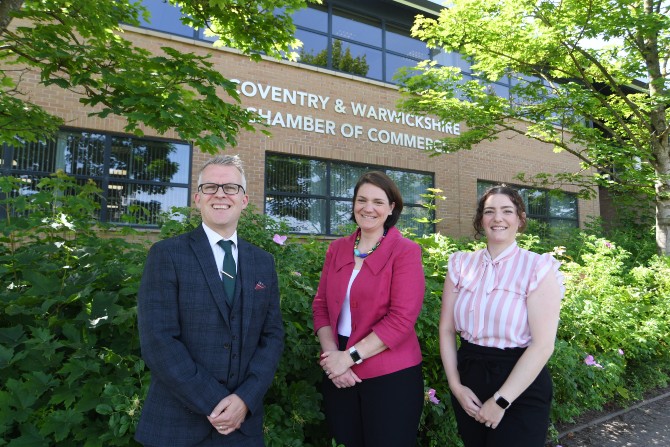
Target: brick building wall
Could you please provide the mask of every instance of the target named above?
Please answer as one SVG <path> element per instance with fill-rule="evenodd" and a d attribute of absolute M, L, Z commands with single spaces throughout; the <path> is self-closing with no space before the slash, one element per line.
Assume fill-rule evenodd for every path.
<path fill-rule="evenodd" d="M 437 139 L 449 134 L 381 120 L 381 114 L 394 110 L 400 96 L 396 87 L 387 84 L 286 61 L 265 60 L 255 63 L 232 49 L 214 49 L 207 43 L 137 28 L 127 27 L 125 37 L 157 53 L 165 45 L 200 54 L 212 53 L 211 60 L 226 78 L 240 80 L 242 105 L 252 107 L 275 119 L 280 114 L 279 124 L 266 128 L 273 134 L 270 138 L 259 132 L 244 132 L 238 135 L 238 146 L 224 149 L 226 153 L 239 154 L 245 162 L 250 200 L 261 210 L 264 203 L 265 153 L 275 152 L 434 173 L 435 187 L 443 190 L 448 200 L 438 203 L 438 231 L 454 236 L 471 236 L 477 180 L 516 183 L 514 176 L 520 172 L 532 175 L 541 172 L 553 173 L 578 169 L 578 160 L 567 153 L 554 154 L 551 146 L 516 135 L 505 135 L 495 141 L 481 143 L 472 150 L 432 157 L 419 144 L 409 147 L 372 141 L 380 135 L 406 135 L 418 141 L 422 138 Z M 49 111 L 63 117 L 68 127 L 123 133 L 125 121 L 120 118 L 99 119 L 87 116 L 90 111 L 79 104 L 77 95 L 62 89 L 37 87 L 36 78 L 23 80 L 23 89 L 32 81 L 32 100 L 42 105 Z M 580 223 L 600 213 L 597 197 L 593 200 L 579 200 L 578 206 Z M 286 125 L 290 114 L 293 119 L 316 120 L 323 126 L 316 131 L 281 126 L 282 122 Z M 198 169 L 210 155 L 201 153 L 196 147 L 192 160 L 192 192 L 196 187 Z M 365 107 L 367 113 L 372 106 L 376 113 L 371 116 L 355 116 L 352 103 Z M 304 103 L 292 104 L 281 99 L 286 92 L 305 99 Z M 360 129 L 360 135 L 347 137 L 348 132 Z M 178 138 L 173 131 L 159 137 Z M 146 134 L 156 136 L 150 129 Z"/>

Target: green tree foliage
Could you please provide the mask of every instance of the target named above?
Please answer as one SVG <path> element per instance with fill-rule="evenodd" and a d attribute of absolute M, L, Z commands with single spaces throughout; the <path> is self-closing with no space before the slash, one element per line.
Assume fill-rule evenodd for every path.
<path fill-rule="evenodd" d="M 342 44 L 342 40 L 334 39 L 332 49 L 332 63 L 330 67 L 337 70 L 362 76 L 366 76 L 370 67 L 366 61 L 366 55 L 353 57 L 351 53 L 350 46 L 343 50 Z M 308 53 L 304 50 L 301 50 L 299 60 L 303 63 L 326 67 L 329 67 L 328 62 L 328 51 L 325 49 L 314 55 Z"/>
<path fill-rule="evenodd" d="M 144 125 L 162 134 L 174 128 L 182 139 L 194 143 L 204 151 L 213 153 L 227 145 L 234 145 L 239 129 L 253 130 L 253 115 L 241 106 L 235 85 L 214 69 L 209 57 L 184 52 L 165 46 L 155 55 L 125 38 L 121 24 L 138 25 L 140 17 L 150 20 L 147 10 L 138 2 L 130 0 L 11 0 L 0 4 L 0 143 L 12 143 L 16 137 L 27 141 L 48 140 L 64 121 L 53 115 L 34 103 L 22 88 L 25 78 L 36 77 L 42 86 L 55 86 L 74 92 L 82 105 L 88 107 L 91 115 L 104 118 L 110 115 L 122 116 L 127 120 L 126 131 L 141 136 Z M 171 4 L 180 6 L 183 14 L 182 22 L 193 27 L 207 29 L 208 33 L 220 37 L 216 44 L 236 48 L 255 60 L 260 60 L 260 52 L 274 57 L 291 56 L 296 43 L 290 13 L 306 5 L 305 0 L 256 0 L 248 2 L 231 2 L 223 0 L 184 1 L 170 0 Z"/>
<path fill-rule="evenodd" d="M 568 151 L 582 163 L 580 171 L 538 175 L 534 180 L 546 186 L 565 184 L 579 185 L 586 196 L 594 194 L 594 186 L 606 186 L 622 197 L 626 196 L 656 204 L 656 238 L 659 252 L 670 255 L 670 151 L 668 117 L 670 101 L 670 81 L 667 70 L 670 53 L 670 3 L 666 0 L 598 0 L 587 3 L 577 0 L 560 1 L 492 0 L 456 0 L 435 19 L 418 16 L 412 34 L 425 41 L 430 47 L 461 54 L 471 63 L 475 77 L 466 80 L 457 68 L 422 63 L 418 77 L 415 70 L 406 70 L 400 81 L 407 95 L 404 108 L 415 113 L 431 113 L 449 121 L 464 121 L 467 127 L 460 136 L 445 138 L 432 148 L 436 154 L 471 148 L 480 141 L 519 134 L 553 145 L 555 152 Z M 511 78 L 512 87 L 509 98 L 496 96 L 488 87 L 490 81 L 505 80 Z"/>

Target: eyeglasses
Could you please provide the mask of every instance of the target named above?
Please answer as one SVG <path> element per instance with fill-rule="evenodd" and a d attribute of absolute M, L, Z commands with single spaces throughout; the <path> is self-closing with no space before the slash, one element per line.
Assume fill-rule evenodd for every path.
<path fill-rule="evenodd" d="M 198 190 L 202 192 L 203 194 L 212 195 L 216 194 L 221 187 L 223 192 L 228 195 L 235 195 L 239 193 L 240 189 L 245 192 L 244 188 L 242 185 L 231 183 L 222 184 L 210 183 L 203 183 L 198 186 Z"/>

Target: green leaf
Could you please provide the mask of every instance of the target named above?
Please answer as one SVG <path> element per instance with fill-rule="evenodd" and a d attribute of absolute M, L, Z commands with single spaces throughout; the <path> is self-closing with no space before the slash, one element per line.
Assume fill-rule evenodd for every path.
<path fill-rule="evenodd" d="M 96 412 L 103 415 L 107 415 L 111 414 L 113 410 L 111 406 L 107 404 L 100 404 L 96 406 Z"/>
<path fill-rule="evenodd" d="M 35 387 L 30 383 L 11 378 L 6 381 L 5 388 L 11 392 L 14 399 L 13 405 L 18 409 L 29 409 L 36 403 L 40 395 L 45 391 L 44 389 L 40 390 Z"/>
<path fill-rule="evenodd" d="M 21 342 L 25 335 L 24 328 L 20 325 L 9 327 L 4 327 L 0 328 L 0 344 L 3 345 L 12 347 L 16 346 Z"/>
<path fill-rule="evenodd" d="M 621 397 L 622 395 L 622 397 L 627 400 L 630 399 L 631 396 L 629 390 L 625 388 L 621 387 L 617 387 L 617 391 Z"/>
<path fill-rule="evenodd" d="M 50 296 L 57 293 L 60 289 L 60 280 L 52 275 L 47 276 L 38 271 L 33 270 L 24 272 L 24 279 L 31 284 L 30 294 L 37 296 Z"/>
<path fill-rule="evenodd" d="M 82 423 L 84 419 L 82 414 L 70 409 L 66 410 L 57 410 L 47 416 L 39 432 L 45 436 L 49 436 L 53 435 L 54 440 L 58 442 L 65 440 L 71 432 L 77 430 Z"/>
<path fill-rule="evenodd" d="M 11 440 L 8 444 L 9 447 L 49 447 L 50 445 L 47 439 L 41 436 L 37 433 L 32 433 L 31 432 L 22 434 L 16 438 Z"/>
<path fill-rule="evenodd" d="M 8 366 L 9 366 L 10 362 L 14 355 L 14 350 L 11 348 L 3 346 L 5 345 L 0 345 L 0 369 L 2 369 Z"/>

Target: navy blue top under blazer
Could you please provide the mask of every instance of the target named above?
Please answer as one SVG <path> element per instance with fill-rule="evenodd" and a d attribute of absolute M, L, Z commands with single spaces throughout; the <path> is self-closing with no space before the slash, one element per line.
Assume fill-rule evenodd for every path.
<path fill-rule="evenodd" d="M 199 227 L 191 232 L 155 243 L 150 250 L 139 290 L 138 319 L 142 356 L 151 371 L 152 380 L 135 436 L 136 440 L 144 444 L 160 446 L 192 446 L 219 436 L 224 446 L 224 436 L 217 433 L 206 418 L 221 399 L 233 393 L 239 396 L 249 408 L 247 418 L 240 429 L 227 437 L 227 446 L 236 436 L 262 436 L 263 412 L 263 397 L 271 384 L 284 346 L 284 333 L 281 315 L 277 274 L 272 255 L 238 237 L 238 270 L 235 304 L 231 310 L 225 300 L 225 294 L 209 241 L 203 228 Z"/>

